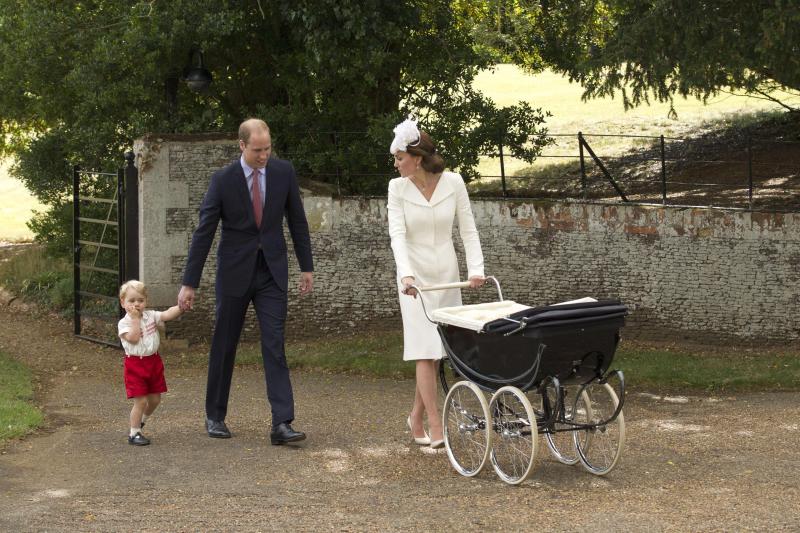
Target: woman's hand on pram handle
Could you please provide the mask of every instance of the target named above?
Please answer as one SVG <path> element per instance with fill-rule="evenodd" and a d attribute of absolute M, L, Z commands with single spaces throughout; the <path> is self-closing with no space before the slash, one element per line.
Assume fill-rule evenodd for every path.
<path fill-rule="evenodd" d="M 416 279 L 412 276 L 406 276 L 401 279 L 401 282 L 404 288 L 403 287 L 402 293 L 408 295 L 413 296 L 415 299 L 417 295 L 417 291 L 414 286 Z"/>
<path fill-rule="evenodd" d="M 482 276 L 471 276 L 469 279 L 469 284 L 470 288 L 475 289 L 479 288 L 485 284 L 486 278 Z"/>

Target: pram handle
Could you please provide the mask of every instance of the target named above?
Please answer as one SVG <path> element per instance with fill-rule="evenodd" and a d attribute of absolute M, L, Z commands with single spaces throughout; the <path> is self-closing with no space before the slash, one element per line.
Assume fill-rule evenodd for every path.
<path fill-rule="evenodd" d="M 419 293 L 429 291 L 459 288 L 466 288 L 470 286 L 470 281 L 465 281 L 463 282 L 456 282 L 441 284 L 426 286 L 411 285 L 411 288 L 416 289 Z M 502 291 L 501 290 L 499 281 L 493 276 L 488 276 L 484 278 L 486 281 L 491 280 L 495 285 L 498 295 L 498 301 L 503 301 Z M 424 302 L 420 294 L 420 302 L 426 317 L 430 322 L 435 323 L 430 317 L 427 312 Z"/>
<path fill-rule="evenodd" d="M 470 287 L 470 281 L 465 281 L 463 282 L 454 282 L 427 286 L 415 287 L 422 292 L 440 290 L 450 289 L 457 288 L 466 288 Z"/>
<path fill-rule="evenodd" d="M 421 286 L 413 285 L 411 286 L 421 292 L 459 288 L 466 288 L 470 287 L 470 281 L 460 281 L 456 282 L 426 286 Z M 499 282 L 494 276 L 488 276 L 484 278 L 487 281 L 491 280 L 494 283 L 498 293 L 498 297 L 499 301 L 503 301 L 502 293 Z"/>

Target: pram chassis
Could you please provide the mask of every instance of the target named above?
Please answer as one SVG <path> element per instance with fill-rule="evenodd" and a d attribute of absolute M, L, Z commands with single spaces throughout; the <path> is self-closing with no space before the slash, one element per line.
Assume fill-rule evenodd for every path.
<path fill-rule="evenodd" d="M 623 410 L 625 391 L 624 375 L 621 371 L 609 369 L 619 338 L 618 330 L 624 323 L 624 313 L 593 310 L 586 316 L 535 324 L 536 319 L 503 319 L 517 325 L 504 333 L 477 332 L 431 319 L 420 295 L 425 316 L 436 325 L 444 347 L 447 366 L 462 380 L 449 386 L 444 363 L 439 366 L 439 376 L 446 398 L 442 414 L 447 454 L 452 466 L 462 475 L 475 476 L 489 459 L 500 478 L 511 485 L 523 482 L 532 472 L 538 449 L 538 434 L 542 433 L 553 456 L 562 463 L 572 465 L 580 462 L 585 469 L 596 475 L 604 475 L 614 468 L 624 446 L 625 428 Z M 469 282 L 457 282 L 426 287 L 413 286 L 418 292 L 469 287 Z M 489 275 L 496 288 L 499 302 L 504 302 L 499 280 Z M 598 343 L 593 349 L 586 349 L 586 342 Z M 532 357 L 526 356 L 531 346 L 536 346 Z M 487 403 L 486 392 L 491 396 Z"/>

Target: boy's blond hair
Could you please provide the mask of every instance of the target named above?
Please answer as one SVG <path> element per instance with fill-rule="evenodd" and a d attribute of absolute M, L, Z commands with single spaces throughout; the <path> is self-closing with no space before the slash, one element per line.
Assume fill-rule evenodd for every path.
<path fill-rule="evenodd" d="M 120 288 L 119 293 L 119 298 L 123 301 L 128 290 L 132 289 L 146 298 L 147 296 L 147 290 L 145 285 L 143 282 L 133 279 L 123 284 Z"/>

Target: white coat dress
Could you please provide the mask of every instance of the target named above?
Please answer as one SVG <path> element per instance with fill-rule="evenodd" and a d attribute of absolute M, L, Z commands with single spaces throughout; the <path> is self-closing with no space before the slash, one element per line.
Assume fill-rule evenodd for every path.
<path fill-rule="evenodd" d="M 404 277 L 413 276 L 417 285 L 425 286 L 460 281 L 458 262 L 452 237 L 453 223 L 457 220 L 460 235 L 465 251 L 468 276 L 484 276 L 483 256 L 465 184 L 462 177 L 456 173 L 444 171 L 429 202 L 409 178 L 400 177 L 391 180 L 388 189 L 388 222 L 390 238 L 397 269 L 397 283 L 404 334 L 404 360 L 441 359 L 445 352 L 435 326 L 426 317 L 419 299 L 423 297 L 428 313 L 437 308 L 462 305 L 460 289 L 426 292 L 416 298 L 402 293 L 403 286 L 400 280 Z"/>

